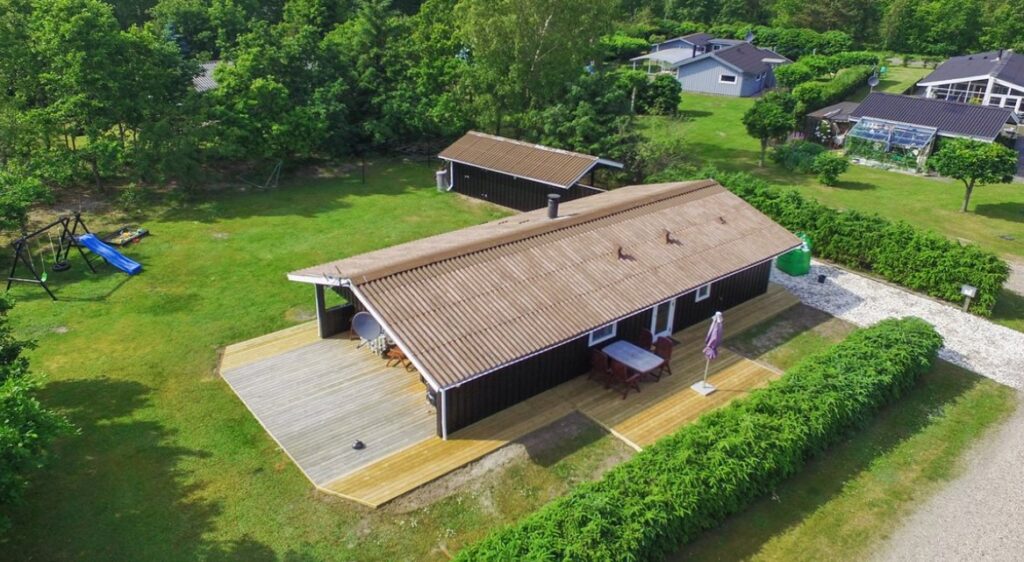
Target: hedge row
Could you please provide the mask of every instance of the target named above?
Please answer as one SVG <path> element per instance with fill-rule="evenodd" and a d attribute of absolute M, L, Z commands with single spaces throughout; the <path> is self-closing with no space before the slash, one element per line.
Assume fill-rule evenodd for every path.
<path fill-rule="evenodd" d="M 459 552 L 456 560 L 598 560 L 607 561 L 659 559 L 764 495 L 800 469 L 805 461 L 870 419 L 883 406 L 902 395 L 932 363 L 943 340 L 930 325 L 919 319 L 888 320 L 857 332 L 825 352 L 806 358 L 780 379 L 742 399 L 707 414 L 610 471 L 598 482 L 583 484 L 520 521 Z"/>
<path fill-rule="evenodd" d="M 967 283 L 978 288 L 978 296 L 972 300 L 970 311 L 982 315 L 990 315 L 1003 285 L 1008 278 L 1009 266 L 997 256 L 974 245 L 964 245 L 933 232 L 916 228 L 902 221 L 891 221 L 876 215 L 849 210 L 841 211 L 825 206 L 794 191 L 774 188 L 764 181 L 742 172 L 726 173 L 713 168 L 697 171 L 691 177 L 712 177 L 755 207 L 789 230 L 806 232 L 811 238 L 815 255 L 842 265 L 871 272 L 889 281 L 949 302 L 962 303 L 961 286 Z"/>
<path fill-rule="evenodd" d="M 876 53 L 861 51 L 851 51 L 836 54 L 831 56 L 815 55 L 806 56 L 794 63 L 782 66 L 775 70 L 776 77 L 780 85 L 788 88 L 792 88 L 815 79 L 826 74 L 833 75 L 842 69 L 857 66 L 877 66 L 881 60 Z"/>
<path fill-rule="evenodd" d="M 754 44 L 764 48 L 769 48 L 782 55 L 795 60 L 800 57 L 814 53 L 825 55 L 832 55 L 853 49 L 853 40 L 848 34 L 838 31 L 817 32 L 806 28 L 787 28 L 760 26 L 751 26 L 747 24 L 720 24 L 711 27 L 708 32 L 718 37 L 744 39 L 749 31 L 755 35 Z"/>
<path fill-rule="evenodd" d="M 819 82 L 815 81 L 801 83 L 793 88 L 792 94 L 799 104 L 798 113 L 802 115 L 815 110 L 846 99 L 859 88 L 867 86 L 867 80 L 874 72 L 874 67 L 865 65 L 859 65 L 839 70 L 833 79 L 827 82 Z"/>

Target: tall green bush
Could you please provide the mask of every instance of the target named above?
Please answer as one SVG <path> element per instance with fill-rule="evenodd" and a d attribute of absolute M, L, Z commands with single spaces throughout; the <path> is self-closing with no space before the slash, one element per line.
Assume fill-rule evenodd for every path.
<path fill-rule="evenodd" d="M 978 295 L 971 303 L 970 311 L 985 316 L 990 315 L 1003 285 L 1008 278 L 1009 267 L 1000 257 L 975 245 L 961 244 L 931 231 L 919 229 L 901 221 L 891 221 L 880 216 L 851 210 L 841 211 L 828 207 L 791 190 L 781 190 L 754 176 L 741 172 L 731 173 L 710 168 L 696 171 L 680 168 L 678 176 L 655 175 L 648 179 L 663 181 L 711 177 L 789 230 L 806 232 L 812 239 L 815 255 L 842 265 L 873 273 L 889 281 L 943 300 L 958 304 L 962 302 L 961 285 L 968 284 L 978 287 Z"/>
<path fill-rule="evenodd" d="M 815 157 L 828 150 L 823 145 L 813 142 L 798 140 L 774 146 L 771 155 L 772 161 L 789 171 L 809 174 L 814 172 L 813 165 Z"/>
<path fill-rule="evenodd" d="M 930 325 L 919 319 L 888 320 L 857 332 L 825 352 L 808 357 L 768 387 L 707 414 L 610 471 L 598 482 L 582 484 L 565 496 L 551 502 L 518 523 L 497 532 L 458 553 L 457 561 L 550 560 L 612 561 L 660 559 L 775 488 L 783 480 L 800 470 L 805 461 L 869 420 L 882 407 L 900 397 L 933 362 L 943 340 Z"/>
<path fill-rule="evenodd" d="M 863 65 L 846 68 L 838 71 L 834 79 L 827 82 L 805 82 L 793 88 L 792 93 L 798 102 L 797 112 L 802 115 L 845 99 L 859 88 L 866 86 L 868 78 L 873 74 L 874 70 L 872 66 Z"/>

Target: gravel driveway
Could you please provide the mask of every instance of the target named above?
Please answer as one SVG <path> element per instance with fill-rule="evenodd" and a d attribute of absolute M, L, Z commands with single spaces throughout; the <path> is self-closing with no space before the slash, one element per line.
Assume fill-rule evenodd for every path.
<path fill-rule="evenodd" d="M 771 280 L 786 287 L 806 304 L 858 325 L 869 325 L 887 318 L 910 316 L 918 316 L 934 325 L 945 339 L 945 345 L 939 354 L 941 358 L 1016 389 L 1024 391 L 1024 334 L 961 311 L 957 308 L 857 274 L 815 261 L 810 274 L 802 277 L 792 277 L 773 268 Z M 818 283 L 816 278 L 823 273 L 827 278 L 825 283 Z"/>
<path fill-rule="evenodd" d="M 875 559 L 881 561 L 1024 561 L 1024 404 L 1020 404 L 1009 420 L 970 449 L 963 474 L 917 507 L 877 549 Z M 845 270 L 815 262 L 810 275 L 794 278 L 773 269 L 772 280 L 785 286 L 806 304 L 859 325 L 868 325 L 889 317 L 918 316 L 935 325 L 946 341 L 940 357 L 1019 390 L 1024 389 L 1024 334 L 997 325 L 947 305 Z M 819 274 L 827 275 L 826 283 L 820 285 L 816 279 Z"/>
<path fill-rule="evenodd" d="M 1024 404 L 1020 404 L 1011 418 L 997 430 L 970 449 L 963 474 L 915 509 L 876 551 L 875 559 L 882 562 L 982 561 L 1019 561 L 1024 559 L 1024 441 Z"/>

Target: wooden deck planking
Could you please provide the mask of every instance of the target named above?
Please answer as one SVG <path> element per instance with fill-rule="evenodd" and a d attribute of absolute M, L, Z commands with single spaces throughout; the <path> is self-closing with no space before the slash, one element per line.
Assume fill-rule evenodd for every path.
<path fill-rule="evenodd" d="M 373 507 L 377 507 L 443 476 L 571 413 L 573 409 L 572 404 L 560 399 L 549 391 L 526 400 L 451 435 L 448 440 L 432 437 L 325 485 L 322 489 Z"/>
<path fill-rule="evenodd" d="M 385 361 L 364 348 L 356 349 L 356 342 L 340 339 L 326 339 L 223 372 L 223 376 L 264 427 L 313 483 L 319 486 L 344 474 L 434 435 L 436 420 L 432 408 L 426 403 L 425 389 L 417 373 L 385 366 Z M 352 450 L 351 445 L 357 438 L 367 444 L 364 450 Z"/>
<path fill-rule="evenodd" d="M 316 321 L 311 321 L 258 337 L 226 346 L 221 357 L 220 369 L 222 373 L 232 369 L 248 365 L 315 342 L 319 340 L 319 329 Z"/>
<path fill-rule="evenodd" d="M 464 466 L 577 410 L 639 450 L 714 409 L 765 384 L 777 374 L 724 348 L 710 370 L 709 381 L 720 390 L 705 398 L 688 388 L 703 375 L 703 339 L 709 325 L 707 321 L 673 334 L 677 342 L 672 362 L 674 374 L 656 382 L 643 382 L 641 394 L 632 393 L 623 401 L 621 395 L 581 376 L 485 419 L 442 440 L 434 435 L 434 414 L 424 400 L 417 374 L 384 367 L 383 361 L 343 340 L 314 340 L 327 348 L 301 343 L 309 334 L 297 329 L 275 341 L 272 334 L 234 350 L 241 366 L 253 365 L 253 357 L 261 365 L 248 369 L 236 368 L 224 375 L 248 405 L 244 392 L 267 399 L 265 426 L 281 425 L 280 433 L 297 454 L 293 454 L 272 430 L 268 430 L 319 489 L 375 508 Z M 736 335 L 800 302 L 780 286 L 770 285 L 766 294 L 726 311 L 726 336 Z M 354 455 L 349 443 L 357 438 L 368 443 L 368 449 Z M 375 402 L 395 395 L 408 397 L 408 402 L 381 404 Z M 422 411 L 426 424 L 407 423 Z M 339 394 L 359 397 L 346 403 L 337 403 Z M 281 395 L 293 386 L 296 396 Z M 311 368 L 300 367 L 305 356 Z M 309 472 L 299 459 L 312 467 Z"/>

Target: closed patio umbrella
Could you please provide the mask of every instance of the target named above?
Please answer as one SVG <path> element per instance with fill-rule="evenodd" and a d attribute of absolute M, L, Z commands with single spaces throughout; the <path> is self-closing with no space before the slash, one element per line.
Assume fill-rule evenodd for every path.
<path fill-rule="evenodd" d="M 705 340 L 705 346 L 703 350 L 706 360 L 704 375 L 702 381 L 694 384 L 692 388 L 702 395 L 708 395 L 712 393 L 716 390 L 714 386 L 707 383 L 707 377 L 711 360 L 716 359 L 718 355 L 718 350 L 723 338 L 724 322 L 723 316 L 721 312 L 716 312 L 713 317 L 707 334 Z"/>

